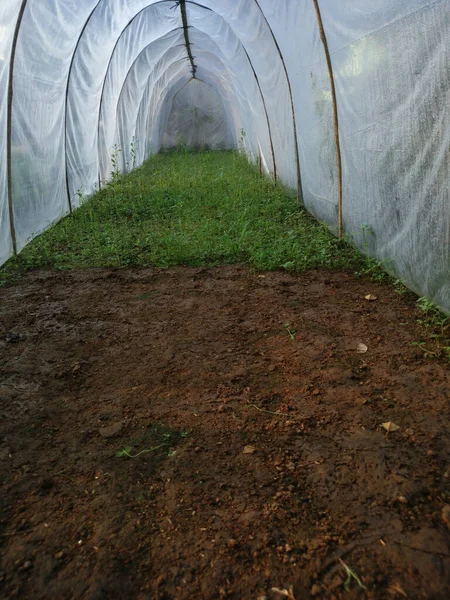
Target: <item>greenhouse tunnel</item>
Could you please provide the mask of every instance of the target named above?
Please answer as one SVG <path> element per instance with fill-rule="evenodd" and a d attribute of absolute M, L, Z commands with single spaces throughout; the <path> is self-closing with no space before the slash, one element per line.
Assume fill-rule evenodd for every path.
<path fill-rule="evenodd" d="M 450 3 L 446 0 L 379 0 L 347 0 L 341 3 L 330 0 L 6 0 L 0 5 L 0 265 L 22 250 L 31 239 L 80 205 L 80 198 L 91 195 L 109 179 L 115 151 L 123 172 L 140 164 L 152 154 L 182 144 L 196 148 L 239 148 L 253 162 L 260 161 L 268 175 L 296 190 L 301 203 L 320 221 L 325 221 L 336 234 L 350 236 L 356 245 L 381 261 L 389 271 L 415 291 L 450 311 L 449 227 L 450 223 L 450 68 Z"/>

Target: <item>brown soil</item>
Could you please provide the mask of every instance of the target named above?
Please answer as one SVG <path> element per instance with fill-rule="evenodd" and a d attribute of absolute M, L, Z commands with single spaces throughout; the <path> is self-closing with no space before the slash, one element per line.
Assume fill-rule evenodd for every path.
<path fill-rule="evenodd" d="M 289 598 L 417 598 L 450 598 L 450 524 L 449 365 L 425 358 L 412 343 L 418 337 L 414 299 L 401 297 L 389 287 L 340 273 L 317 271 L 296 275 L 276 272 L 259 275 L 239 266 L 213 269 L 191 268 L 30 273 L 15 286 L 0 290 L 2 325 L 0 331 L 0 597 L 32 599 L 232 599 L 285 598 L 270 588 L 291 589 Z M 352 577 L 346 592 L 346 565 L 358 576 L 365 590 Z M 391 421 L 401 428 L 388 433 L 380 424 Z M 357 353 L 359 343 L 367 345 L 367 353 Z M 363 297 L 369 293 L 378 297 L 372 302 Z"/>

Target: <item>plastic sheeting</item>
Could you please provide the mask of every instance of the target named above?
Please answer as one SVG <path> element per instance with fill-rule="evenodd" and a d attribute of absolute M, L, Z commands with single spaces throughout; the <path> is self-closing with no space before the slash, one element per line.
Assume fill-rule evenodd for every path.
<path fill-rule="evenodd" d="M 266 171 L 294 189 L 301 183 L 302 203 L 316 216 L 335 230 L 338 218 L 338 181 L 331 86 L 313 0 L 186 0 L 187 33 L 193 62 L 189 59 L 180 2 L 166 0 L 6 0 L 0 9 L 0 264 L 13 254 L 13 229 L 19 250 L 33 237 L 67 213 L 111 177 L 113 169 L 128 170 L 140 164 L 151 154 L 180 142 L 199 147 L 240 147 L 253 162 L 259 157 Z M 342 162 L 344 232 L 418 292 L 450 311 L 450 204 L 449 200 L 450 140 L 450 35 L 450 3 L 446 0 L 343 0 L 319 0 L 335 80 Z M 24 1 L 25 6 L 20 28 L 17 21 Z M 8 114 L 11 71 L 12 106 Z M 8 185 L 8 164 L 13 178 Z M 12 221 L 7 198 L 12 200 Z M 14 33 L 18 42 L 13 54 Z M 8 121 L 12 132 L 8 141 Z"/>

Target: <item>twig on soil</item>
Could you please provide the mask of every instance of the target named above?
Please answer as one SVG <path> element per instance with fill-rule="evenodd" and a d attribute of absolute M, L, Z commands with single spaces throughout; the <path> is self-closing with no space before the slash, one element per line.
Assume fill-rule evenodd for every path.
<path fill-rule="evenodd" d="M 265 409 L 261 409 L 261 408 L 254 404 L 249 404 L 249 406 L 251 406 L 255 408 L 259 411 L 265 413 L 279 416 L 283 416 L 286 417 L 287 415 L 287 414 L 279 412 L 270 411 Z"/>
<path fill-rule="evenodd" d="M 402 546 L 411 550 L 417 551 L 420 552 L 434 556 L 439 555 L 439 556 L 450 557 L 450 554 L 436 551 L 427 550 L 422 548 L 411 546 L 402 542 L 393 539 L 393 543 Z"/>
<path fill-rule="evenodd" d="M 33 531 L 33 529 L 28 529 L 24 530 L 11 532 L 0 533 L 0 537 L 9 537 L 17 535 L 29 533 Z"/>
<path fill-rule="evenodd" d="M 397 582 L 390 587 L 390 589 L 393 591 L 400 594 L 401 595 L 406 598 L 408 597 L 406 593 Z"/>
<path fill-rule="evenodd" d="M 279 593 L 279 594 L 288 598 L 288 600 L 296 600 L 294 594 L 293 586 L 291 584 L 288 589 L 271 588 L 271 591 Z"/>

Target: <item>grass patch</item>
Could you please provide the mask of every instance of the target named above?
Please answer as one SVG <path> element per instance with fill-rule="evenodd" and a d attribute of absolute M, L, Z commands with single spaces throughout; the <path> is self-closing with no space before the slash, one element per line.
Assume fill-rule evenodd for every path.
<path fill-rule="evenodd" d="M 318 267 L 323 267 L 366 275 L 377 281 L 390 281 L 401 294 L 410 293 L 400 281 L 392 279 L 377 260 L 363 255 L 346 240 L 339 240 L 330 233 L 326 225 L 317 223 L 304 209 L 298 207 L 294 193 L 260 174 L 242 155 L 234 151 L 190 152 L 185 150 L 154 156 L 139 168 L 124 176 L 112 173 L 112 181 L 77 210 L 31 242 L 20 255 L 9 260 L 0 270 L 0 285 L 11 283 L 22 273 L 35 268 L 72 269 L 102 267 L 156 266 L 167 267 L 176 265 L 211 266 L 236 263 L 247 264 L 258 270 L 282 269 L 299 272 Z M 417 301 L 423 317 L 419 321 L 423 335 L 417 344 L 428 357 L 443 356 L 450 358 L 450 319 L 424 297 Z M 152 292 L 139 297 L 145 301 Z"/>
<path fill-rule="evenodd" d="M 422 297 L 417 300 L 417 305 L 422 315 L 416 320 L 421 328 L 421 339 L 413 344 L 421 349 L 425 356 L 431 358 L 439 357 L 444 358 L 450 361 L 450 317 L 445 314 L 435 305 L 425 297 Z"/>
<path fill-rule="evenodd" d="M 324 225 L 320 225 L 304 210 L 298 208 L 294 194 L 264 177 L 238 153 L 228 151 L 199 153 L 179 152 L 154 156 L 142 166 L 126 176 L 117 177 L 76 211 L 30 243 L 19 256 L 11 259 L 0 271 L 0 282 L 7 282 L 22 272 L 37 268 L 67 269 L 101 267 L 200 265 L 210 266 L 237 262 L 251 265 L 260 270 L 283 269 L 301 271 L 320 266 L 361 272 L 370 269 L 383 273 L 375 261 L 370 263 L 348 243 L 338 241 Z"/>

